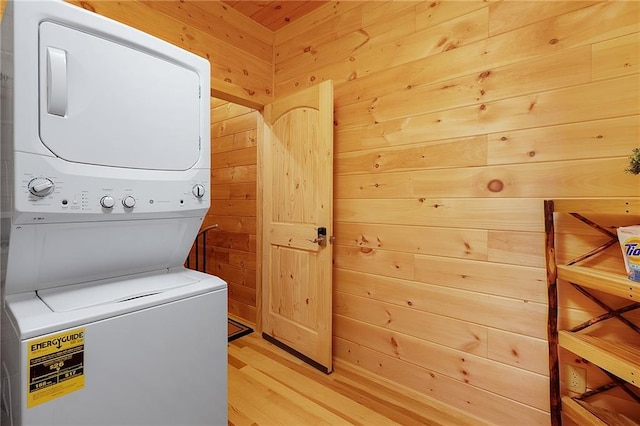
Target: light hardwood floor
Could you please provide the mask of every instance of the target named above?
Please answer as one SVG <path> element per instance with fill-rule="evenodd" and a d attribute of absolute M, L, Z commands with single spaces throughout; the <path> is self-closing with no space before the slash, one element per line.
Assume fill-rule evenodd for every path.
<path fill-rule="evenodd" d="M 252 333 L 230 343 L 228 349 L 228 382 L 229 400 L 228 409 L 229 425 L 351 425 L 477 425 L 485 423 L 457 412 L 435 401 L 410 398 L 411 391 L 392 387 L 362 375 L 355 369 L 342 364 L 336 364 L 334 373 L 327 375 L 318 371 Z"/>

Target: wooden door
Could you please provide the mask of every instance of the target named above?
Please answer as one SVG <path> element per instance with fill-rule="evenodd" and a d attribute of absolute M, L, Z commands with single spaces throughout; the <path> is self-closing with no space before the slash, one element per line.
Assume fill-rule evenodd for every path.
<path fill-rule="evenodd" d="M 330 239 L 333 227 L 333 87 L 331 80 L 276 101 L 264 108 L 265 125 L 261 167 L 263 171 L 262 304 L 262 329 L 264 338 L 290 350 L 304 360 L 327 373 L 332 370 L 332 247 Z M 318 243 L 318 235 L 322 228 L 326 229 L 326 239 Z"/>

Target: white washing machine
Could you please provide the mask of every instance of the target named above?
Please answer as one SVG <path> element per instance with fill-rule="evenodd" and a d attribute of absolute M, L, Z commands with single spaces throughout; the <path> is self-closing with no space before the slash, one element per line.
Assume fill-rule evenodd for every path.
<path fill-rule="evenodd" d="M 209 92 L 210 64 L 204 59 L 148 35 L 59 0 L 32 1 L 18 0 L 8 2 L 2 24 L 2 200 L 9 200 L 9 208 L 3 207 L 2 234 L 10 236 L 7 259 L 3 259 L 2 370 L 1 397 L 7 425 L 213 425 L 227 424 L 227 287 L 223 280 L 182 266 L 210 204 Z"/>
<path fill-rule="evenodd" d="M 227 422 L 226 388 L 226 284 L 219 279 L 195 271 L 184 270 L 160 274 L 143 274 L 139 277 L 77 286 L 9 297 L 4 322 L 11 323 L 11 340 L 3 342 L 3 362 L 10 376 L 5 394 L 11 407 L 12 425 L 223 425 Z"/>

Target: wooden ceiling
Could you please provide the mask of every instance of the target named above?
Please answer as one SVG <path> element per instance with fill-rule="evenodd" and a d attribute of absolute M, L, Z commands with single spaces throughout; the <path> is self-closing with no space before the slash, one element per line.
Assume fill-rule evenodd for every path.
<path fill-rule="evenodd" d="M 304 1 L 295 1 L 283 0 L 275 1 L 229 0 L 222 1 L 272 31 L 276 31 L 299 18 L 328 2 L 328 0 Z"/>

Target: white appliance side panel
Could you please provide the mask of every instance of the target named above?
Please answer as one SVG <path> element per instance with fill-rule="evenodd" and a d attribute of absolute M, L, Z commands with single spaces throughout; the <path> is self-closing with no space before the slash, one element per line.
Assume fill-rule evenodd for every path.
<path fill-rule="evenodd" d="M 72 162 L 131 168 L 170 170 L 186 170 L 195 165 L 200 156 L 200 83 L 198 74 L 194 71 L 155 56 L 92 34 L 50 22 L 42 22 L 40 26 L 39 64 L 40 76 L 40 135 L 43 142 L 56 156 Z"/>
<path fill-rule="evenodd" d="M 202 295 L 85 325 L 84 360 L 85 387 L 81 389 L 28 409 L 26 408 L 27 376 L 27 351 L 29 340 L 21 343 L 21 362 L 23 366 L 19 386 L 23 397 L 14 402 L 14 409 L 20 412 L 23 425 L 112 425 L 154 425 L 227 425 L 227 339 L 226 332 L 227 293 L 224 289 Z"/>
<path fill-rule="evenodd" d="M 106 222 L 69 223 L 14 226 L 11 232 L 5 294 L 13 294 L 102 279 L 111 278 L 181 266 L 184 262 L 194 240 L 202 218 L 183 218 L 183 219 L 114 221 Z"/>

